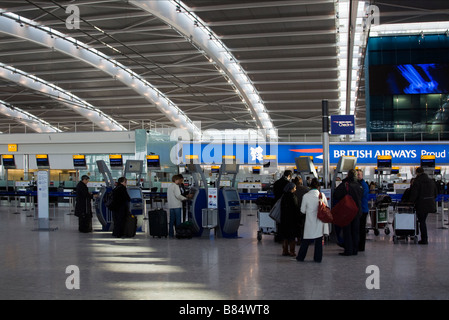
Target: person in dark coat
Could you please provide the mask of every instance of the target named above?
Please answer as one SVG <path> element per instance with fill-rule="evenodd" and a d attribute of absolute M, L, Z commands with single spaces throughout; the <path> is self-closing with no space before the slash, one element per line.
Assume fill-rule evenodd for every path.
<path fill-rule="evenodd" d="M 281 198 L 284 192 L 284 189 L 286 185 L 290 182 L 292 174 L 292 171 L 290 170 L 285 170 L 283 176 L 274 183 L 273 187 L 274 199 L 274 203 Z"/>
<path fill-rule="evenodd" d="M 362 185 L 363 189 L 363 196 L 361 202 L 362 214 L 360 220 L 360 230 L 359 234 L 360 238 L 358 247 L 358 251 L 365 251 L 366 235 L 366 223 L 369 212 L 369 206 L 368 199 L 369 191 L 369 187 L 365 180 L 363 178 L 363 172 L 361 169 L 357 169 L 359 170 L 356 170 L 358 182 Z"/>
<path fill-rule="evenodd" d="M 123 237 L 126 217 L 129 213 L 129 206 L 130 198 L 126 187 L 127 183 L 127 179 L 124 177 L 120 177 L 117 182 L 117 186 L 112 190 L 113 196 L 113 206 L 112 214 L 113 220 L 113 231 L 112 235 L 119 238 Z"/>
<path fill-rule="evenodd" d="M 298 201 L 296 195 L 296 184 L 289 182 L 284 188 L 284 193 L 281 200 L 281 218 L 280 227 L 279 231 L 283 239 L 283 249 L 282 256 L 296 256 L 295 249 L 295 238 L 298 232 L 299 222 L 300 209 L 298 205 Z"/>
<path fill-rule="evenodd" d="M 437 211 L 435 199 L 438 194 L 436 185 L 434 181 L 427 176 L 422 167 L 419 167 L 415 170 L 417 175 L 410 189 L 410 201 L 414 203 L 420 230 L 421 240 L 417 243 L 422 244 L 428 244 L 428 237 L 426 223 L 426 219 L 429 213 L 434 213 Z"/>
<path fill-rule="evenodd" d="M 83 175 L 80 182 L 76 185 L 76 193 L 75 214 L 79 219 L 79 232 L 86 233 L 92 232 L 92 213 L 91 200 L 93 199 L 93 195 L 88 189 L 87 184 L 90 178 L 86 175 Z"/>
<path fill-rule="evenodd" d="M 415 178 L 412 178 L 410 181 L 410 187 L 405 190 L 401 198 L 401 204 L 407 204 L 411 203 L 410 194 L 411 196 L 411 188 L 413 185 L 413 181 L 414 183 Z"/>
<path fill-rule="evenodd" d="M 296 193 L 295 191 L 298 201 L 298 207 L 300 210 L 301 206 L 303 197 L 309 190 L 309 188 L 303 185 L 303 181 L 302 178 L 297 176 L 294 180 L 293 178 L 293 183 L 295 183 L 296 187 Z M 298 244 L 303 238 L 305 221 L 305 213 L 300 211 L 299 220 L 299 227 L 297 236 L 298 240 Z"/>
<path fill-rule="evenodd" d="M 292 172 L 291 170 L 285 170 L 282 177 L 276 181 L 273 185 L 273 187 L 274 199 L 272 204 L 274 205 L 282 196 L 283 195 L 285 186 L 289 183 L 291 178 Z M 283 239 L 281 233 L 280 235 L 280 231 L 275 234 L 275 241 L 278 242 L 282 242 Z M 280 227 L 279 224 L 276 224 L 276 228 L 278 231 Z"/>
<path fill-rule="evenodd" d="M 361 203 L 363 196 L 364 191 L 362 185 L 358 182 L 356 172 L 354 169 L 348 171 L 347 176 L 338 187 L 334 190 L 333 200 L 334 206 L 340 200 L 348 193 L 354 200 L 359 210 L 357 214 L 351 222 L 346 226 L 342 228 L 343 234 L 344 248 L 344 252 L 338 254 L 346 256 L 357 255 L 358 251 L 359 243 L 360 224 L 360 220 L 362 213 L 362 207 Z M 348 183 L 349 188 L 348 192 L 346 190 L 346 183 Z"/>

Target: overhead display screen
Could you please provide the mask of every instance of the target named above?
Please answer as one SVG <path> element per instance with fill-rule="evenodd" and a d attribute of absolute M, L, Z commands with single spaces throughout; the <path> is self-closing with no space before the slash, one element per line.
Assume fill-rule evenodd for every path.
<path fill-rule="evenodd" d="M 86 162 L 85 155 L 73 155 L 73 162 L 74 168 L 85 167 L 86 167 Z"/>
<path fill-rule="evenodd" d="M 2 156 L 3 166 L 6 168 L 16 168 L 15 164 L 14 155 L 4 155 Z"/>
<path fill-rule="evenodd" d="M 379 65 L 371 66 L 369 70 L 369 92 L 373 95 L 380 95 L 419 94 L 434 94 L 449 93 L 449 64 L 438 64 L 432 63 L 430 64 L 414 64 L 392 65 Z"/>
<path fill-rule="evenodd" d="M 49 167 L 49 163 L 48 156 L 47 154 L 39 154 L 37 155 L 36 156 L 36 164 L 38 168 L 45 168 Z"/>
<path fill-rule="evenodd" d="M 156 169 L 160 168 L 160 159 L 159 155 L 148 155 L 146 156 L 147 164 L 147 168 L 151 168 Z"/>
<path fill-rule="evenodd" d="M 123 167 L 123 162 L 122 155 L 109 155 L 109 160 L 111 168 L 112 167 Z"/>

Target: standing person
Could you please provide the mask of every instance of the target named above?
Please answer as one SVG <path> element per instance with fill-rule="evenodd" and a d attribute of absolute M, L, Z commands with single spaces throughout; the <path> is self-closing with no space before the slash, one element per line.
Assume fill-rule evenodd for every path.
<path fill-rule="evenodd" d="M 303 197 L 309 190 L 309 188 L 304 186 L 302 178 L 297 176 L 293 181 L 295 183 L 296 187 L 296 194 L 298 201 L 298 206 L 300 210 L 302 202 Z M 298 240 L 298 244 L 299 244 L 303 237 L 305 220 L 305 215 L 304 213 L 300 211 L 299 220 L 299 228 L 297 236 Z"/>
<path fill-rule="evenodd" d="M 361 204 L 362 214 L 360 220 L 360 228 L 359 235 L 360 237 L 359 242 L 358 251 L 362 252 L 365 251 L 366 235 L 366 224 L 367 218 L 369 211 L 368 199 L 369 193 L 369 187 L 365 180 L 363 178 L 363 172 L 361 169 L 357 169 L 356 174 L 357 172 L 357 177 L 358 181 L 361 185 L 363 188 L 363 195 L 361 200 Z"/>
<path fill-rule="evenodd" d="M 91 192 L 89 192 L 87 185 L 89 181 L 90 177 L 86 175 L 82 175 L 80 182 L 76 185 L 76 195 L 75 214 L 79 219 L 79 232 L 86 233 L 92 232 L 92 213 L 91 200 L 93 196 Z"/>
<path fill-rule="evenodd" d="M 318 211 L 319 197 L 320 193 L 321 193 L 323 202 L 326 206 L 328 205 L 326 196 L 322 193 L 320 192 L 320 185 L 318 179 L 312 178 L 310 188 L 312 189 L 304 195 L 301 206 L 301 212 L 305 213 L 306 217 L 304 230 L 304 234 L 296 260 L 299 261 L 304 261 L 310 244 L 314 242 L 314 262 L 322 262 L 322 238 L 324 234 L 329 234 L 329 227 L 327 223 L 323 223 L 317 216 Z"/>
<path fill-rule="evenodd" d="M 275 182 L 273 186 L 274 199 L 274 203 L 281 198 L 284 192 L 284 189 L 286 185 L 290 182 L 292 174 L 292 170 L 285 170 L 282 177 Z"/>
<path fill-rule="evenodd" d="M 285 170 L 282 177 L 281 177 L 274 183 L 273 188 L 274 198 L 273 205 L 281 198 L 284 193 L 284 189 L 286 185 L 290 182 L 292 174 L 292 170 Z M 276 242 L 280 242 L 282 241 L 282 237 L 280 232 L 276 232 L 275 236 L 274 238 Z M 276 225 L 276 230 L 279 231 L 280 227 L 280 226 L 277 222 Z"/>
<path fill-rule="evenodd" d="M 422 244 L 428 244 L 428 237 L 426 224 L 426 220 L 428 213 L 432 213 L 436 212 L 436 206 L 435 199 L 437 196 L 437 188 L 435 182 L 427 176 L 422 167 L 418 167 L 416 170 L 416 177 L 411 187 L 410 194 L 410 200 L 414 203 L 418 221 L 419 225 L 419 229 L 421 234 L 421 240 L 417 243 Z"/>
<path fill-rule="evenodd" d="M 181 193 L 179 185 L 183 179 L 178 175 L 174 175 L 172 178 L 172 182 L 169 186 L 167 190 L 167 199 L 169 211 L 169 218 L 170 216 L 169 225 L 169 237 L 172 238 L 174 237 L 174 227 L 180 224 L 181 222 L 182 201 L 188 200 L 188 197 L 184 197 Z"/>
<path fill-rule="evenodd" d="M 180 180 L 179 185 L 180 191 L 182 196 L 187 197 L 187 196 L 189 193 L 189 192 L 185 186 L 184 183 L 184 178 L 182 174 L 180 174 L 178 175 Z M 187 216 L 187 209 L 188 203 L 187 201 L 183 201 L 182 204 L 182 222 L 183 222 L 187 221 L 188 217 Z"/>
<path fill-rule="evenodd" d="M 126 217 L 129 213 L 129 204 L 130 200 L 131 200 L 127 191 L 127 179 L 124 177 L 120 177 L 117 181 L 117 185 L 112 191 L 113 202 L 112 206 L 113 228 L 113 236 L 120 238 L 124 236 L 124 229 L 125 225 Z"/>
<path fill-rule="evenodd" d="M 405 190 L 401 198 L 401 201 L 399 201 L 403 204 L 406 204 L 411 202 L 410 197 L 411 193 L 411 189 L 413 185 L 415 178 L 411 178 L 410 183 L 410 187 Z"/>
<path fill-rule="evenodd" d="M 344 248 L 344 252 L 338 254 L 346 256 L 357 255 L 360 237 L 360 218 L 362 214 L 362 208 L 361 203 L 363 195 L 363 188 L 361 184 L 357 181 L 357 177 L 355 169 L 349 169 L 347 176 L 337 188 L 335 189 L 333 197 L 334 203 L 335 204 L 340 200 L 348 193 L 352 197 L 358 208 L 358 212 L 352 221 L 346 226 L 342 227 L 343 234 Z M 348 185 L 349 189 L 347 193 L 346 189 L 346 185 Z"/>
<path fill-rule="evenodd" d="M 284 188 L 284 193 L 281 200 L 281 212 L 280 233 L 283 239 L 283 249 L 282 256 L 295 256 L 295 237 L 297 236 L 297 232 L 299 223 L 299 217 L 300 213 L 299 209 L 298 202 L 296 195 L 296 185 L 290 181 Z"/>

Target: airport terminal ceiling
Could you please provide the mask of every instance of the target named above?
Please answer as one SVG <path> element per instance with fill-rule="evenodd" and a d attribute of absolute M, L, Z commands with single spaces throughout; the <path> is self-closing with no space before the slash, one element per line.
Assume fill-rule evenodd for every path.
<path fill-rule="evenodd" d="M 1 1 L 0 48 L 0 132 L 16 133 L 52 130 L 65 132 L 78 131 L 127 130 L 196 125 L 200 122 L 201 129 L 240 129 L 275 128 L 281 141 L 304 141 L 306 136 L 321 133 L 321 100 L 328 99 L 330 114 L 340 114 L 342 109 L 339 76 L 337 1 L 331 0 L 246 0 L 125 1 L 55 1 L 16 0 Z M 446 1 L 372 1 L 381 11 L 381 23 L 440 21 L 449 20 Z M 364 126 L 363 81 L 361 81 L 355 110 L 358 126 Z M 169 3 L 176 9 L 167 14 Z M 186 26 L 183 19 L 190 19 L 191 25 Z M 30 124 L 42 121 L 39 126 Z"/>

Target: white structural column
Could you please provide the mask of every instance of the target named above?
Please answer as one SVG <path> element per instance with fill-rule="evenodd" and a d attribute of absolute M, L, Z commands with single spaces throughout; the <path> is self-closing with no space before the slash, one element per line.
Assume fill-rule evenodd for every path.
<path fill-rule="evenodd" d="M 106 73 L 125 84 L 143 97 L 148 101 L 155 104 L 158 109 L 165 114 L 170 121 L 179 128 L 185 129 L 192 133 L 199 134 L 200 130 L 178 107 L 161 92 L 133 71 L 99 51 L 90 47 L 86 44 L 55 30 L 41 25 L 33 21 L 9 12 L 2 12 L 0 19 L 0 32 L 31 41 L 68 55 L 86 63 Z M 112 126 L 110 130 L 127 130 L 124 128 L 114 128 Z"/>
<path fill-rule="evenodd" d="M 9 117 L 13 118 L 18 122 L 30 128 L 39 133 L 62 132 L 59 129 L 51 125 L 47 122 L 17 107 L 15 107 L 5 102 L 0 100 L 0 113 Z"/>
<path fill-rule="evenodd" d="M 274 127 L 260 96 L 246 73 L 231 53 L 224 44 L 206 24 L 197 16 L 193 12 L 189 11 L 187 6 L 180 1 L 156 1 L 152 0 L 148 1 L 135 1 L 131 0 L 130 3 L 152 14 L 173 27 L 187 39 L 196 45 L 199 49 L 204 51 L 211 61 L 217 65 L 220 71 L 224 73 L 228 78 L 230 83 L 236 88 L 236 92 L 241 96 L 242 102 L 246 104 L 249 111 L 252 115 L 257 127 L 261 129 L 265 129 L 267 134 L 273 139 L 277 139 L 277 131 Z"/>

